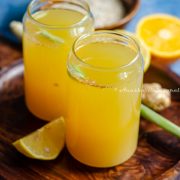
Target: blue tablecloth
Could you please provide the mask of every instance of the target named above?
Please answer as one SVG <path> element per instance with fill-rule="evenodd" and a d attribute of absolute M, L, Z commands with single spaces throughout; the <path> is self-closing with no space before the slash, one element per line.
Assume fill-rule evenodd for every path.
<path fill-rule="evenodd" d="M 1 35 L 11 40 L 11 41 L 18 42 L 16 38 L 12 35 L 9 29 L 9 22 L 13 20 L 22 20 L 23 15 L 26 11 L 27 5 L 30 1 L 31 0 L 0 0 L 0 35 Z M 133 19 L 126 27 L 127 30 L 134 32 L 135 30 L 136 25 L 140 18 L 146 15 L 154 13 L 166 13 L 174 15 L 178 17 L 180 17 L 180 0 L 141 0 L 141 3 L 140 8 L 137 14 Z M 173 70 L 178 74 L 180 75 L 180 61 L 177 61 L 175 65 L 172 66 Z"/>

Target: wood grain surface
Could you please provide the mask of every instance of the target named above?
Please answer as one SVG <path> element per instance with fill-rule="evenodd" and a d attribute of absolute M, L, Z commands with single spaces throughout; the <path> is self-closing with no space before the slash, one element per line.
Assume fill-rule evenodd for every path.
<path fill-rule="evenodd" d="M 21 50 L 13 48 L 10 44 L 0 42 L 0 114 L 0 180 L 52 180 L 112 180 L 118 179 L 123 180 L 144 180 L 148 179 L 167 180 L 176 180 L 180 179 L 180 140 L 165 132 L 160 128 L 153 124 L 141 119 L 138 147 L 134 155 L 127 161 L 121 165 L 111 168 L 98 169 L 85 166 L 73 159 L 65 148 L 56 160 L 46 162 L 44 161 L 32 160 L 23 156 L 15 150 L 11 143 L 17 139 L 27 134 L 44 125 L 46 123 L 33 116 L 27 109 L 24 102 L 23 93 L 23 65 L 21 60 L 15 60 L 21 57 Z M 152 66 L 145 76 L 145 82 L 160 82 L 165 87 L 174 89 L 179 87 L 179 77 L 169 72 L 168 65 L 162 64 L 160 66 L 153 62 Z M 173 101 L 172 106 L 160 113 L 180 126 L 180 93 L 172 93 Z"/>

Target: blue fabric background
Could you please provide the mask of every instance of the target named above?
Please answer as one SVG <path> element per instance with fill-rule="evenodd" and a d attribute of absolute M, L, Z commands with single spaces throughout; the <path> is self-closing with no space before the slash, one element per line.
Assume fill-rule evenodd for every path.
<path fill-rule="evenodd" d="M 22 20 L 23 15 L 26 11 L 27 5 L 30 1 L 31 0 L 0 0 L 0 35 L 1 35 L 11 40 L 11 41 L 18 42 L 16 38 L 12 35 L 9 29 L 9 22 L 13 20 Z M 180 18 L 180 0 L 141 0 L 141 3 L 140 8 L 137 14 L 129 24 L 127 24 L 126 29 L 130 31 L 134 32 L 135 30 L 136 25 L 140 18 L 146 15 L 154 13 L 166 13 L 174 15 Z M 173 71 L 180 75 L 180 61 L 177 61 L 176 63 L 172 65 L 172 67 Z"/>
<path fill-rule="evenodd" d="M 11 40 L 12 41 L 18 42 L 16 38 L 12 35 L 9 29 L 9 23 L 13 20 L 22 20 L 23 14 L 25 13 L 26 9 L 27 6 L 30 1 L 31 0 L 0 0 L 0 35 L 1 35 Z"/>

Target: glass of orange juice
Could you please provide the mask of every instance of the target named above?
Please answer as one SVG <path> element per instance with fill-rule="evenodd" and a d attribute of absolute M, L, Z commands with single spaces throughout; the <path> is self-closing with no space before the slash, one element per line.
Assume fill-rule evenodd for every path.
<path fill-rule="evenodd" d="M 128 36 L 122 33 L 118 33 L 110 31 L 99 31 L 80 37 L 74 44 L 67 63 L 68 73 L 68 110 L 66 122 L 66 142 L 68 150 L 73 157 L 84 164 L 95 167 L 109 167 L 117 165 L 125 161 L 132 156 L 137 146 L 140 113 L 141 95 L 141 89 L 143 78 L 143 61 L 139 47 L 135 40 Z"/>
<path fill-rule="evenodd" d="M 83 34 L 93 31 L 93 19 L 86 1 L 82 0 L 33 0 L 28 7 L 27 12 L 24 18 L 24 25 L 23 46 L 25 70 L 25 93 L 26 103 L 30 111 L 38 117 L 45 120 L 51 120 L 60 116 L 61 115 L 66 116 L 66 81 L 67 77 L 66 64 L 67 57 L 70 50 L 75 39 Z"/>

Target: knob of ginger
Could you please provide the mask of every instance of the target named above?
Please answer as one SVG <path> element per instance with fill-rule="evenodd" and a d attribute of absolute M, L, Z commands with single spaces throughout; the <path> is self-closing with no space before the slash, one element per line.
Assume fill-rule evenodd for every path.
<path fill-rule="evenodd" d="M 153 83 L 147 84 L 149 83 L 144 83 L 146 84 L 143 84 L 142 96 L 142 100 L 143 104 L 147 105 L 148 106 L 156 111 L 160 111 L 170 106 L 171 104 L 171 94 L 169 90 L 167 89 L 161 88 L 163 87 L 159 84 L 157 83 Z"/>

